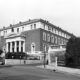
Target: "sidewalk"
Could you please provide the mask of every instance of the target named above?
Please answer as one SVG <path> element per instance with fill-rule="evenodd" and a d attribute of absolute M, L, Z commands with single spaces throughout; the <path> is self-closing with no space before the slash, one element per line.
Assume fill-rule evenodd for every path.
<path fill-rule="evenodd" d="M 80 76 L 80 69 L 71 68 L 63 67 L 59 66 L 55 67 L 51 65 L 49 65 L 51 66 L 47 65 L 46 64 L 45 69 L 56 70 L 56 72 L 67 73 L 74 75 Z M 44 66 L 42 64 L 41 66 L 37 66 L 37 67 L 44 68 Z"/>

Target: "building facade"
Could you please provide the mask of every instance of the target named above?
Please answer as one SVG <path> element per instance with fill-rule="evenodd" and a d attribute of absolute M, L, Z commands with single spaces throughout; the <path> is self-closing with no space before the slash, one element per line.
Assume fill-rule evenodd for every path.
<path fill-rule="evenodd" d="M 14 25 L 10 24 L 10 26 L 6 27 L 2 27 L 4 28 L 0 29 L 0 48 L 6 49 L 6 52 L 30 52 L 32 53 L 37 52 L 44 52 L 42 51 L 48 52 L 49 45 L 56 45 L 65 44 L 66 46 L 66 42 L 67 44 L 69 38 L 73 36 L 72 34 L 52 24 L 45 20 L 41 19 L 35 19 L 33 20 L 29 20 L 25 22 L 19 22 L 19 23 Z"/>

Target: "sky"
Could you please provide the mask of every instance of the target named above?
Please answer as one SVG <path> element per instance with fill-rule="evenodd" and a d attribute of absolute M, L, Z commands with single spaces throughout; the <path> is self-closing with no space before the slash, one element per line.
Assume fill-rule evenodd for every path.
<path fill-rule="evenodd" d="M 24 22 L 25 21 L 29 20 L 30 19 L 34 19 L 41 18 L 45 20 L 47 20 L 51 23 L 71 33 L 72 33 L 78 37 L 80 37 L 80 0 L 0 0 L 0 27 L 1 29 L 4 25 L 6 27 L 10 25 L 11 24 L 15 24 L 19 22 L 20 21 Z"/>

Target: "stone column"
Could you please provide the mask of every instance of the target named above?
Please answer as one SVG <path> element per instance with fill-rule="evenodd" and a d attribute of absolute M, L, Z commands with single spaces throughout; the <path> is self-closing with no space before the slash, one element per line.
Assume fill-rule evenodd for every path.
<path fill-rule="evenodd" d="M 10 42 L 10 52 L 12 52 L 12 42 Z"/>
<path fill-rule="evenodd" d="M 25 52 L 25 41 L 23 41 L 23 52 Z"/>
<path fill-rule="evenodd" d="M 21 41 L 19 41 L 19 52 L 21 52 Z"/>
<path fill-rule="evenodd" d="M 14 52 L 17 52 L 17 42 L 15 40 Z"/>

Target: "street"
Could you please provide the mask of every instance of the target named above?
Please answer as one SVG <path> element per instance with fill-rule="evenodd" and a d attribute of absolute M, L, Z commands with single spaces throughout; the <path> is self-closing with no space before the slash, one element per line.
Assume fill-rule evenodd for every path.
<path fill-rule="evenodd" d="M 51 71 L 52 70 L 42 69 L 37 67 L 36 68 L 34 64 L 34 66 L 30 65 L 24 65 L 20 66 L 22 65 L 18 65 L 16 66 L 12 66 L 0 68 L 0 80 L 80 80 L 80 77 L 71 75 L 69 74 L 62 73 Z"/>

